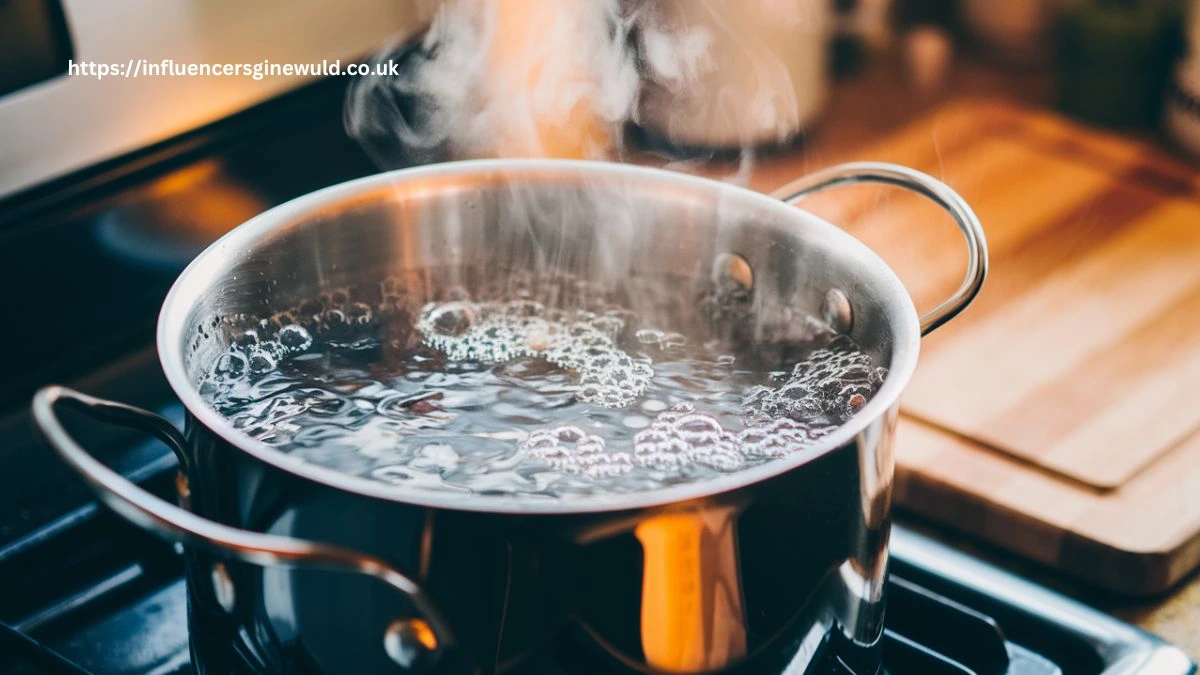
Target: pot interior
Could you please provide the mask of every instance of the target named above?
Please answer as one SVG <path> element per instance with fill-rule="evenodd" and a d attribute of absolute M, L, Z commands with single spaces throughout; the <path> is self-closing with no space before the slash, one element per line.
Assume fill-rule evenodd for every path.
<path fill-rule="evenodd" d="M 251 330 L 261 332 L 310 316 L 317 302 L 340 307 L 347 322 L 399 308 L 410 313 L 456 286 L 474 294 L 486 289 L 503 295 L 519 286 L 564 307 L 575 301 L 571 288 L 583 283 L 614 293 L 632 312 L 653 315 L 687 336 L 740 340 L 744 350 L 766 360 L 778 358 L 778 346 L 801 340 L 814 329 L 810 317 L 826 318 L 890 373 L 880 389 L 857 417 L 876 417 L 896 400 L 915 363 L 918 338 L 915 310 L 895 275 L 862 243 L 812 215 L 745 189 L 663 171 L 595 163 L 556 161 L 487 161 L 446 164 L 378 175 L 326 189 L 277 207 L 241 226 L 205 251 L 182 275 L 165 303 L 160 321 L 159 352 L 172 385 L 193 414 L 241 447 L 255 447 L 253 440 L 225 426 L 199 396 L 197 387 L 229 345 Z M 829 436 L 833 448 L 857 429 Z"/>

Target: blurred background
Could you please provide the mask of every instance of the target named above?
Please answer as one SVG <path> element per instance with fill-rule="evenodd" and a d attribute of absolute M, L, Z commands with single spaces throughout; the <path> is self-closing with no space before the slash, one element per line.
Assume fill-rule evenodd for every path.
<path fill-rule="evenodd" d="M 566 1 L 558 10 L 523 0 L 504 3 L 503 20 L 486 28 L 496 36 L 489 59 L 495 80 L 524 67 L 527 85 L 530 64 L 554 51 L 554 43 L 535 36 L 559 35 L 559 56 L 580 68 L 605 67 L 569 36 L 571 31 L 616 30 L 625 38 L 641 78 L 634 104 L 598 111 L 607 121 L 628 120 L 640 133 L 643 146 L 693 157 L 706 151 L 810 144 L 808 155 L 843 148 L 894 127 L 947 98 L 971 93 L 1053 108 L 1083 122 L 1158 140 L 1185 153 L 1199 148 L 1192 99 L 1200 72 L 1187 58 L 1187 45 L 1200 31 L 1186 0 L 770 0 L 687 2 L 626 0 Z M 307 77 L 65 77 L 68 60 L 123 64 L 131 60 L 233 63 L 270 60 L 278 63 L 360 59 L 429 25 L 442 4 L 433 0 L 356 0 L 337 6 L 309 0 L 268 0 L 250 5 L 230 0 L 117 0 L 99 5 L 81 0 L 4 0 L 0 14 L 0 195 L 9 195 L 65 173 L 201 126 L 301 85 Z M 451 2 L 448 13 L 459 31 L 493 9 L 488 2 Z M 556 14 L 576 14 L 589 4 L 610 23 L 554 24 Z M 518 146 L 461 148 L 460 154 L 529 153 Z M 540 150 L 547 155 L 584 152 L 559 138 Z M 580 74 L 542 73 L 543 80 Z M 574 125 L 588 124 L 580 110 Z"/>

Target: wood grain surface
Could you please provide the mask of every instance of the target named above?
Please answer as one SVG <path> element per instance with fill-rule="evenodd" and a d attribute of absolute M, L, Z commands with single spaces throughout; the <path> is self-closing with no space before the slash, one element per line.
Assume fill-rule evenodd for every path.
<path fill-rule="evenodd" d="M 924 341 L 920 367 L 904 399 L 898 452 L 897 504 L 1110 589 L 1133 595 L 1160 592 L 1200 563 L 1200 253 L 1200 180 L 1196 170 L 1138 142 L 1087 130 L 1052 115 L 985 100 L 952 102 L 883 141 L 836 159 L 895 160 L 946 180 L 975 207 L 987 231 L 993 272 L 974 307 Z M 919 307 L 933 307 L 956 285 L 965 265 L 961 238 L 943 214 L 919 199 L 884 188 L 857 188 L 860 198 L 832 195 L 805 204 L 878 249 L 909 287 Z M 784 184 L 794 171 L 783 161 L 759 168 L 759 184 Z"/>

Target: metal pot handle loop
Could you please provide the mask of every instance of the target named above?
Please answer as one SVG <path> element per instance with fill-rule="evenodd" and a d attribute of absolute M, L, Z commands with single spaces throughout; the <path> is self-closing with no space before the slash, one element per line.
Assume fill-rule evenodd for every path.
<path fill-rule="evenodd" d="M 244 530 L 207 519 L 166 501 L 141 488 L 101 463 L 74 440 L 63 426 L 55 409 L 60 403 L 81 411 L 94 419 L 136 429 L 154 435 L 182 457 L 186 442 L 183 436 L 169 421 L 158 415 L 135 407 L 94 397 L 60 386 L 48 386 L 36 392 L 32 406 L 34 420 L 40 432 L 64 462 L 83 477 L 106 505 L 131 522 L 168 540 L 202 548 L 258 565 L 305 568 L 362 574 L 378 579 L 408 597 L 433 633 L 422 640 L 422 645 L 433 658 L 452 642 L 452 635 L 446 622 L 418 583 L 380 558 L 328 544 Z"/>
<path fill-rule="evenodd" d="M 970 304 L 979 293 L 988 270 L 988 250 L 982 226 L 974 212 L 958 193 L 941 181 L 919 171 L 895 164 L 878 162 L 853 162 L 838 165 L 809 174 L 775 191 L 773 195 L 790 204 L 795 204 L 814 193 L 833 187 L 863 183 L 878 183 L 896 186 L 921 194 L 937 204 L 951 215 L 961 230 L 966 241 L 968 256 L 966 275 L 960 286 L 949 299 L 920 317 L 921 335 L 926 335 L 953 318 Z"/>

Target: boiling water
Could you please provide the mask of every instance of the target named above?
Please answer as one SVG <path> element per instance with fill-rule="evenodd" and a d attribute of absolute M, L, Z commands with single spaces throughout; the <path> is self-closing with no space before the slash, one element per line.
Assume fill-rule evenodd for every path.
<path fill-rule="evenodd" d="M 410 488 L 557 499 L 565 495 L 632 492 L 705 479 L 807 451 L 865 404 L 886 375 L 856 345 L 812 322 L 811 339 L 779 349 L 724 339 L 716 331 L 673 332 L 660 311 L 645 318 L 604 296 L 570 303 L 572 309 L 553 309 L 527 292 L 514 300 L 476 299 L 461 289 L 443 294 L 439 301 L 386 312 L 335 295 L 278 315 L 241 334 L 217 362 L 200 389 L 213 407 L 243 432 L 309 463 Z"/>

